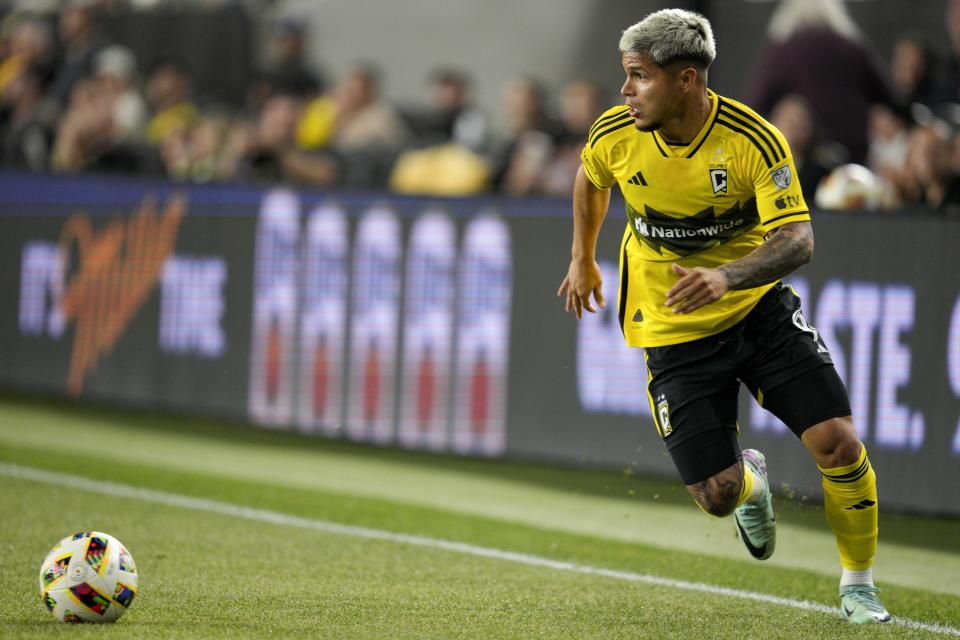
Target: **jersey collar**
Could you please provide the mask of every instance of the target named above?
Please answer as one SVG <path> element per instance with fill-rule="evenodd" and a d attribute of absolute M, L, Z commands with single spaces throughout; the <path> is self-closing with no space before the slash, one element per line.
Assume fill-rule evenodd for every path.
<path fill-rule="evenodd" d="M 707 93 L 711 100 L 711 110 L 702 128 L 694 138 L 688 145 L 682 147 L 676 146 L 671 146 L 665 142 L 658 131 L 651 132 L 652 137 L 661 154 L 665 157 L 672 158 L 691 158 L 700 148 L 712 129 L 715 123 L 719 109 L 719 97 L 711 90 L 707 88 Z"/>

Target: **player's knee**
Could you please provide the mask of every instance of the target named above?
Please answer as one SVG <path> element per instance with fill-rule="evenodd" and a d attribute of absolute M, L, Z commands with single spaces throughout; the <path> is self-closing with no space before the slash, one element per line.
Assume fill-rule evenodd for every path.
<path fill-rule="evenodd" d="M 862 444 L 856 434 L 846 431 L 842 431 L 818 454 L 818 464 L 824 468 L 836 468 L 848 466 L 856 463 L 860 456 Z"/>
<path fill-rule="evenodd" d="M 847 418 L 836 418 L 814 426 L 803 434 L 802 439 L 816 459 L 818 465 L 823 468 L 837 468 L 855 464 L 859 458 L 862 445 L 851 420 Z"/>
<path fill-rule="evenodd" d="M 846 436 L 838 441 L 826 457 L 826 460 L 820 462 L 820 466 L 827 468 L 836 468 L 848 466 L 856 463 L 859 458 L 862 446 L 860 440 L 855 436 Z"/>

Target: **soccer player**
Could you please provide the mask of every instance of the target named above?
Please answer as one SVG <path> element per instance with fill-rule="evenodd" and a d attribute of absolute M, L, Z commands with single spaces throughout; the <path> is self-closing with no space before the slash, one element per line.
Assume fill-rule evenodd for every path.
<path fill-rule="evenodd" d="M 813 238 L 809 216 L 788 145 L 781 133 L 747 106 L 707 89 L 707 71 L 716 54 L 710 22 L 697 13 L 669 8 L 652 14 L 623 32 L 619 45 L 626 79 L 620 91 L 625 103 L 606 111 L 590 129 L 573 191 L 574 235 L 570 268 L 558 292 L 578 317 L 604 306 L 595 248 L 614 182 L 620 186 L 626 205 L 627 223 L 620 248 L 619 320 L 628 345 L 645 348 L 649 399 L 657 428 L 688 490 L 702 510 L 719 518 L 733 514 L 739 534 L 750 553 L 760 560 L 771 557 L 775 544 L 775 519 L 764 456 L 754 449 L 740 450 L 736 406 L 741 381 L 760 403 L 788 425 L 811 453 L 822 475 L 826 517 L 835 534 L 842 568 L 840 584 L 841 615 L 853 623 L 886 623 L 891 617 L 879 600 L 871 571 L 878 535 L 876 477 L 854 427 L 847 392 L 816 329 L 805 321 L 797 294 L 779 280 L 812 258 Z"/>

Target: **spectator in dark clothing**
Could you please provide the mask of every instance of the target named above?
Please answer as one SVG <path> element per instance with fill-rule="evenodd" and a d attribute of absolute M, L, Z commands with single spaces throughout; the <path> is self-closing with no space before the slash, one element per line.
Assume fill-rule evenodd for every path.
<path fill-rule="evenodd" d="M 908 105 L 894 108 L 883 105 L 877 105 L 871 110 L 869 127 L 870 135 L 870 145 L 868 153 L 868 168 L 890 185 L 892 190 L 891 206 L 900 205 L 899 198 L 902 191 L 901 186 L 905 184 L 907 157 L 910 145 L 910 129 L 913 123 Z"/>
<path fill-rule="evenodd" d="M 842 150 L 838 151 L 836 143 L 821 142 L 815 115 L 806 99 L 796 94 L 790 94 L 782 99 L 773 109 L 769 119 L 787 139 L 804 193 L 814 194 L 821 179 L 842 161 L 843 154 Z"/>
<path fill-rule="evenodd" d="M 542 168 L 537 183 L 536 192 L 556 196 L 568 196 L 572 191 L 576 174 L 581 165 L 580 153 L 587 140 L 587 132 L 604 110 L 601 88 L 593 81 L 586 79 L 575 79 L 565 84 L 560 93 L 559 112 L 562 128 L 549 159 Z"/>
<path fill-rule="evenodd" d="M 44 93 L 54 70 L 54 55 L 52 29 L 39 18 L 13 16 L 11 29 L 5 36 L 1 46 L 3 50 L 0 60 L 0 158 L 5 163 L 39 172 L 46 169 L 53 135 L 52 126 L 40 118 Z"/>
<path fill-rule="evenodd" d="M 219 162 L 222 175 L 233 176 L 243 180 L 261 182 L 281 181 L 324 186 L 334 184 L 339 177 L 338 173 L 340 169 L 333 154 L 325 151 L 305 151 L 296 145 L 298 123 L 303 114 L 304 102 L 299 96 L 290 94 L 279 94 L 269 98 L 255 122 L 235 125 L 230 132 Z"/>
<path fill-rule="evenodd" d="M 762 56 L 760 68 L 754 82 L 749 102 L 762 113 L 769 114 L 775 105 L 787 94 L 799 94 L 808 100 L 822 126 L 825 138 L 839 143 L 847 149 L 850 161 L 863 164 L 867 150 L 867 114 L 874 103 L 891 103 L 891 94 L 872 53 L 861 41 L 859 32 L 840 0 L 782 0 L 772 18 L 769 30 L 771 42 Z"/>
<path fill-rule="evenodd" d="M 114 105 L 116 96 L 106 90 L 100 79 L 89 78 L 81 80 L 75 84 L 66 110 L 59 123 L 51 158 L 51 168 L 58 172 L 94 171 L 136 173 L 140 168 L 140 157 L 136 150 L 118 142 L 114 135 Z"/>
<path fill-rule="evenodd" d="M 439 144 L 451 142 L 476 152 L 483 152 L 489 141 L 489 120 L 482 110 L 475 105 L 472 100 L 470 78 L 464 73 L 455 69 L 445 68 L 434 71 L 430 76 L 431 94 L 431 103 L 426 110 L 405 114 L 414 131 L 426 144 Z"/>
<path fill-rule="evenodd" d="M 2 55 L 0 59 L 0 96 L 4 93 L 9 85 L 22 73 L 33 73 L 44 85 L 48 83 L 54 70 L 55 60 L 52 31 L 48 24 L 39 19 L 27 16 L 23 18 L 12 17 L 13 26 L 0 44 Z"/>
<path fill-rule="evenodd" d="M 547 113 L 545 90 L 538 80 L 528 77 L 518 77 L 505 84 L 503 96 L 504 109 L 507 126 L 507 136 L 494 151 L 495 183 L 500 190 L 514 195 L 529 194 L 535 191 L 540 169 L 549 159 L 554 145 L 562 134 L 562 125 Z"/>
<path fill-rule="evenodd" d="M 37 119 L 37 109 L 41 102 L 43 94 L 43 85 L 41 76 L 35 70 L 24 70 L 8 83 L 0 99 L 0 161 L 5 164 L 33 171 L 42 171 L 47 168 L 50 152 L 53 142 L 53 131 Z"/>
<path fill-rule="evenodd" d="M 948 103 L 960 104 L 960 0 L 949 0 L 945 15 L 945 21 L 949 43 L 949 48 L 940 95 L 941 102 Z"/>
<path fill-rule="evenodd" d="M 951 166 L 952 142 L 949 127 L 941 121 L 935 121 L 929 125 L 917 126 L 911 131 L 906 170 L 906 179 L 902 187 L 902 197 L 905 204 L 914 203 L 924 205 L 931 210 L 943 212 L 948 211 L 960 211 L 960 181 Z"/>
<path fill-rule="evenodd" d="M 294 95 L 309 99 L 318 95 L 326 89 L 322 76 L 307 65 L 304 61 L 306 42 L 305 34 L 306 24 L 294 18 L 284 18 L 277 23 L 270 44 L 270 63 L 263 76 L 274 85 L 275 93 Z"/>
<path fill-rule="evenodd" d="M 928 42 L 920 34 L 907 34 L 898 38 L 895 44 L 891 61 L 891 73 L 894 96 L 898 103 L 905 106 L 920 104 L 933 110 L 937 109 L 942 100 L 941 89 L 938 85 L 935 69 L 935 54 Z"/>
<path fill-rule="evenodd" d="M 59 107 L 64 107 L 71 96 L 74 85 L 79 81 L 91 75 L 95 56 L 107 44 L 101 33 L 102 16 L 99 8 L 94 0 L 70 0 L 60 15 L 58 26 L 58 30 L 62 52 L 62 58 L 50 88 L 49 95 Z"/>

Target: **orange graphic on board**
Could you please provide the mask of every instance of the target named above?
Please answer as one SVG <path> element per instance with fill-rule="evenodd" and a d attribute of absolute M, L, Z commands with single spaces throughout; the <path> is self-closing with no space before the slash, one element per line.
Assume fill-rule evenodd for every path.
<path fill-rule="evenodd" d="M 75 323 L 75 337 L 67 384 L 67 391 L 75 397 L 82 392 L 86 376 L 95 370 L 101 356 L 111 351 L 157 284 L 164 262 L 173 252 L 180 223 L 186 212 L 186 199 L 177 194 L 169 200 L 161 213 L 153 196 L 145 198 L 134 215 L 128 219 L 113 220 L 101 231 L 95 232 L 89 217 L 83 213 L 73 215 L 67 222 L 60 236 L 60 250 L 66 257 L 76 245 L 77 267 L 67 278 L 63 303 L 66 321 Z"/>

